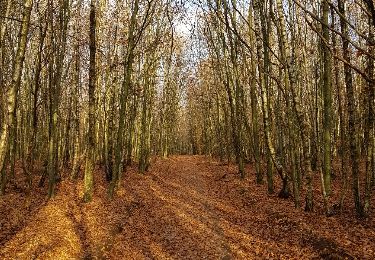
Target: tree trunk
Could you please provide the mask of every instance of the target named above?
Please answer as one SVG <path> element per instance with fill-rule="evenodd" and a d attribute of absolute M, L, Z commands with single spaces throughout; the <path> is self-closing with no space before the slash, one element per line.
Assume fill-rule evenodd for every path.
<path fill-rule="evenodd" d="M 123 146 L 124 144 L 123 139 L 125 123 L 126 109 L 128 96 L 131 85 L 134 58 L 135 38 L 134 33 L 135 33 L 139 4 L 139 0 L 135 0 L 129 25 L 128 45 L 127 52 L 124 65 L 124 79 L 121 90 L 120 97 L 120 107 L 119 124 L 117 134 L 117 141 L 115 149 L 115 158 L 113 174 L 112 180 L 109 189 L 109 196 L 113 198 L 115 188 L 119 182 L 120 170 L 122 173 L 122 168 L 121 163 L 123 155 Z"/>
<path fill-rule="evenodd" d="M 374 59 L 368 56 L 367 59 L 367 74 L 369 78 L 366 87 L 367 119 L 365 127 L 365 131 L 367 134 L 368 138 L 366 142 L 366 149 L 367 153 L 366 160 L 366 170 L 365 189 L 363 209 L 363 215 L 368 215 L 370 208 L 372 185 L 371 186 L 373 171 L 374 171 L 373 167 L 374 149 L 375 149 L 374 144 L 374 110 L 375 102 L 374 104 L 375 94 L 375 89 L 374 66 Z M 370 20 L 369 23 L 369 32 L 368 53 L 373 54 L 375 53 L 374 32 L 375 24 L 373 27 Z"/>
<path fill-rule="evenodd" d="M 8 151 L 10 144 L 10 133 L 13 131 L 15 122 L 16 98 L 17 93 L 21 83 L 21 79 L 23 68 L 25 56 L 25 52 L 27 43 L 27 37 L 29 29 L 30 19 L 31 9 L 32 11 L 33 0 L 25 0 L 24 5 L 24 11 L 21 24 L 20 35 L 18 42 L 17 52 L 13 69 L 11 86 L 9 88 L 6 92 L 6 109 L 7 113 L 6 117 L 6 121 L 3 125 L 0 136 L 0 171 L 2 174 L 6 174 L 6 166 L 5 164 Z M 1 178 L 5 181 L 7 178 Z M 5 186 L 3 183 L 4 188 L 5 190 Z M 3 190 L 0 192 L 3 193 Z"/>
<path fill-rule="evenodd" d="M 93 171 L 95 167 L 95 106 L 95 91 L 97 79 L 96 76 L 96 4 L 96 0 L 91 0 L 90 9 L 90 35 L 89 33 L 90 41 L 89 48 L 90 52 L 89 73 L 89 118 L 88 116 L 89 123 L 87 135 L 86 161 L 85 165 L 84 186 L 84 196 L 83 198 L 86 203 L 92 200 L 93 186 Z"/>
<path fill-rule="evenodd" d="M 326 44 L 322 42 L 323 56 L 323 80 L 322 84 L 323 106 L 323 166 L 322 164 L 323 177 L 322 188 L 324 196 L 325 201 L 327 202 L 331 192 L 331 140 L 332 118 L 332 88 L 331 84 L 332 72 L 332 65 L 331 54 L 329 48 Z M 326 42 L 330 42 L 329 27 L 328 29 L 329 13 L 329 5 L 326 0 L 322 0 L 322 21 L 325 23 L 322 26 L 323 37 Z"/>

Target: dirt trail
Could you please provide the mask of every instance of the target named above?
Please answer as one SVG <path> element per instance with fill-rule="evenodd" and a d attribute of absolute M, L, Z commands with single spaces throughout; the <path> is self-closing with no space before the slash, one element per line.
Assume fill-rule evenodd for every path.
<path fill-rule="evenodd" d="M 87 204 L 81 203 L 83 183 L 62 182 L 55 198 L 33 212 L 26 226 L 7 239 L 0 250 L 0 259 L 268 259 L 304 259 L 308 258 L 339 259 L 373 259 L 375 255 L 375 227 L 372 221 L 358 222 L 341 217 L 327 218 L 317 213 L 306 214 L 298 209 L 294 209 L 291 201 L 266 195 L 266 187 L 253 184 L 253 173 L 250 166 L 247 170 L 251 178 L 245 181 L 239 180 L 234 166 L 224 166 L 211 159 L 198 156 L 180 156 L 156 160 L 148 173 L 144 175 L 137 174 L 135 169 L 130 169 L 124 176 L 116 197 L 110 201 L 107 197 L 107 185 L 100 170 L 96 175 L 94 200 Z"/>

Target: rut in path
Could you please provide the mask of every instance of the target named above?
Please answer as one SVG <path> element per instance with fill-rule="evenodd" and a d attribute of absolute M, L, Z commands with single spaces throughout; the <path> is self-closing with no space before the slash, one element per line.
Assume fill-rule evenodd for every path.
<path fill-rule="evenodd" d="M 95 177 L 95 192 L 93 202 L 85 204 L 81 202 L 83 191 L 83 182 L 79 181 L 75 183 L 67 181 L 60 183 L 56 198 L 49 201 L 31 216 L 26 226 L 8 240 L 0 250 L 0 259 L 233 259 L 278 258 L 298 259 L 315 258 L 374 258 L 373 250 L 375 241 L 357 236 L 363 232 L 373 232 L 375 227 L 345 222 L 345 219 L 333 218 L 328 219 L 318 214 L 306 214 L 302 211 L 294 208 L 291 201 L 279 199 L 275 196 L 266 196 L 266 187 L 255 185 L 253 179 L 240 181 L 235 166 L 224 166 L 212 159 L 199 156 L 177 156 L 167 159 L 156 159 L 148 173 L 141 175 L 132 168 L 125 173 L 115 198 L 109 201 L 107 197 L 107 184 L 101 171 L 97 171 Z M 254 176 L 252 168 L 248 166 L 247 171 L 250 176 Z"/>

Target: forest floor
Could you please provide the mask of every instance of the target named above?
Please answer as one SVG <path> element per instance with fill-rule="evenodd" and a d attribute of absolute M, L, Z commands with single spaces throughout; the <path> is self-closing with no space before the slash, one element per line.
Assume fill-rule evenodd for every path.
<path fill-rule="evenodd" d="M 276 194 L 267 196 L 266 185 L 256 185 L 254 181 L 254 173 L 251 166 L 247 166 L 248 178 L 241 181 L 238 177 L 235 166 L 227 166 L 207 157 L 197 156 L 178 156 L 167 159 L 156 159 L 149 172 L 144 175 L 138 174 L 135 168 L 130 168 L 124 175 L 116 196 L 112 201 L 107 198 L 107 185 L 101 170 L 96 173 L 94 198 L 91 203 L 82 203 L 83 187 L 82 181 L 73 182 L 65 180 L 58 184 L 56 196 L 47 202 L 45 188 L 35 188 L 26 196 L 22 187 L 12 187 L 5 196 L 0 198 L 0 259 L 375 259 L 375 224 L 373 218 L 359 220 L 354 217 L 351 200 L 347 202 L 347 208 L 343 213 L 330 217 L 323 216 L 320 198 L 316 198 L 316 210 L 312 213 L 306 213 L 301 209 L 295 209 L 292 198 L 286 200 L 278 198 Z"/>

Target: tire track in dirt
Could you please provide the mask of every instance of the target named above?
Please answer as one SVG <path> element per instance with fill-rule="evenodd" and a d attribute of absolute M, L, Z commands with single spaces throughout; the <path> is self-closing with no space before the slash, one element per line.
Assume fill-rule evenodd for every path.
<path fill-rule="evenodd" d="M 88 239 L 87 232 L 86 215 L 83 209 L 84 205 L 83 204 L 82 198 L 80 198 L 78 192 L 77 187 L 74 187 L 74 197 L 69 202 L 69 206 L 68 210 L 67 215 L 72 222 L 74 227 L 75 234 L 78 235 L 81 244 L 82 258 L 86 260 L 93 258 L 92 254 L 92 250 Z"/>
<path fill-rule="evenodd" d="M 182 168 L 185 170 L 180 172 L 181 175 L 188 177 L 186 182 L 182 182 L 182 187 L 188 184 L 193 183 L 193 187 L 195 188 L 196 192 L 202 196 L 207 198 L 207 200 L 203 202 L 203 208 L 205 213 L 210 220 L 211 228 L 215 235 L 214 242 L 218 245 L 221 252 L 221 259 L 232 259 L 232 254 L 229 247 L 225 237 L 224 232 L 219 223 L 220 219 L 215 209 L 209 202 L 211 200 L 217 200 L 214 194 L 210 193 L 210 187 L 208 183 L 208 178 L 210 169 L 203 164 L 196 162 L 196 160 L 179 160 L 178 167 L 182 164 L 187 164 Z M 191 174 L 192 172 L 199 173 L 197 174 Z M 190 187 L 186 187 L 186 189 Z"/>
<path fill-rule="evenodd" d="M 232 254 L 220 223 L 220 218 L 215 209 L 215 203 L 218 201 L 214 193 L 210 191 L 209 180 L 209 168 L 194 157 L 174 157 L 163 161 L 159 168 L 157 164 L 146 179 L 143 187 L 147 195 L 141 196 L 150 209 L 149 215 L 161 215 L 159 219 L 163 219 L 165 214 L 168 215 L 165 223 L 158 219 L 154 219 L 156 227 L 164 225 L 168 227 L 167 231 L 163 233 L 164 228 L 157 229 L 151 228 L 153 234 L 157 234 L 157 240 L 166 248 L 170 247 L 169 254 L 178 258 L 182 256 L 187 259 L 194 259 L 194 254 L 209 259 L 230 259 Z M 164 212 L 160 212 L 159 207 L 152 207 L 152 203 L 160 204 Z M 178 247 L 173 245 L 181 243 L 181 241 L 185 242 Z M 142 191 L 138 190 L 135 192 L 142 193 Z M 138 185 L 132 185 L 134 189 Z"/>

